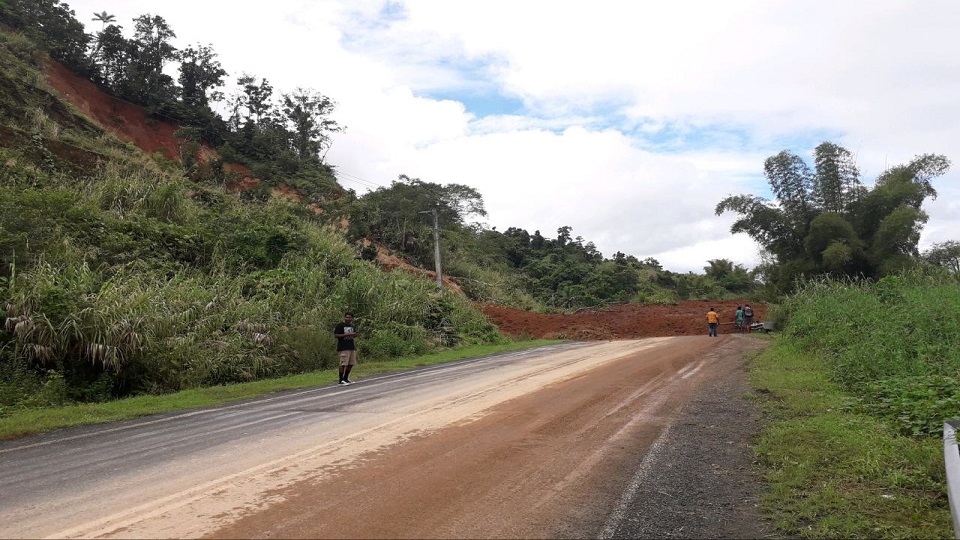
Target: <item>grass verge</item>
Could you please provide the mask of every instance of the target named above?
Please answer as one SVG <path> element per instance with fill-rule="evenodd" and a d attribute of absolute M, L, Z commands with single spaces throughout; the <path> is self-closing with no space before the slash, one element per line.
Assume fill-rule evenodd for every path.
<path fill-rule="evenodd" d="M 751 368 L 751 383 L 757 392 L 759 404 L 769 422 L 761 433 L 756 451 L 770 488 L 763 503 L 765 511 L 781 534 L 790 537 L 815 538 L 950 538 L 953 534 L 946 490 L 941 440 L 934 438 L 910 438 L 899 435 L 896 428 L 878 419 L 852 411 L 847 405 L 852 399 L 831 381 L 828 364 L 817 357 L 805 353 L 797 346 L 779 341 L 754 361 Z"/>
<path fill-rule="evenodd" d="M 303 374 L 239 384 L 193 389 L 165 395 L 145 395 L 103 403 L 70 405 L 69 406 L 13 411 L 0 419 L 0 439 L 7 439 L 65 427 L 116 421 L 157 414 L 202 407 L 208 407 L 256 397 L 277 392 L 331 384 L 338 378 L 334 369 Z M 492 345 L 479 345 L 386 362 L 359 362 L 352 375 L 358 378 L 380 373 L 438 364 L 463 359 L 560 343 L 558 340 L 531 340 Z"/>

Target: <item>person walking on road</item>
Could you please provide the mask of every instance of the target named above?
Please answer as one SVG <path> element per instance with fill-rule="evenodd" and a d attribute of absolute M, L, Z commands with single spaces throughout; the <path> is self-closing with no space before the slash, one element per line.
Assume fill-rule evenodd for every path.
<path fill-rule="evenodd" d="M 336 326 L 334 330 L 334 335 L 337 339 L 337 348 L 339 359 L 339 385 L 348 385 L 353 383 L 349 380 L 350 371 L 356 363 L 356 351 L 354 339 L 357 335 L 353 314 L 348 312 L 344 316 L 344 321 Z"/>
<path fill-rule="evenodd" d="M 744 319 L 742 306 L 738 305 L 735 314 L 735 328 L 738 332 L 743 330 L 743 325 Z"/>
<path fill-rule="evenodd" d="M 717 337 L 717 331 L 719 323 L 719 316 L 712 306 L 707 313 L 708 331 L 708 337 Z"/>
<path fill-rule="evenodd" d="M 754 312 L 752 308 L 749 304 L 745 304 L 743 310 L 743 323 L 745 328 L 748 333 L 751 332 L 751 327 L 753 322 Z"/>

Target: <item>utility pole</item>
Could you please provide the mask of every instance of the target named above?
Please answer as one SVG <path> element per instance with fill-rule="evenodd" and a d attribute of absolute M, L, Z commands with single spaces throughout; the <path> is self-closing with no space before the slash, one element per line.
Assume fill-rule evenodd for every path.
<path fill-rule="evenodd" d="M 431 214 L 433 218 L 433 231 L 434 243 L 435 259 L 436 279 L 438 287 L 442 289 L 441 262 L 439 240 L 439 235 L 438 214 L 436 209 L 432 209 L 431 211 L 421 211 L 420 214 Z"/>

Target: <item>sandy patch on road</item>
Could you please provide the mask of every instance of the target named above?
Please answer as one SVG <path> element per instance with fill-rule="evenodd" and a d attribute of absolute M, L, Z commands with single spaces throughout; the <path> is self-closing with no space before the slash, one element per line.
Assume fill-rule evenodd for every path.
<path fill-rule="evenodd" d="M 364 428 L 345 436 L 326 441 L 322 432 L 292 434 L 288 446 L 278 445 L 275 455 L 264 455 L 257 465 L 211 481 L 199 470 L 194 478 L 181 478 L 181 483 L 189 487 L 142 505 L 107 514 L 93 521 L 60 530 L 52 537 L 195 537 L 211 533 L 245 516 L 260 514 L 278 506 L 296 492 L 285 489 L 295 485 L 315 484 L 350 471 L 366 470 L 388 448 L 402 448 L 414 441 L 430 440 L 430 433 L 455 424 L 480 421 L 492 407 L 531 394 L 551 385 L 576 378 L 627 358 L 634 358 L 667 345 L 672 337 L 637 341 L 605 342 L 552 354 L 533 362 L 522 362 L 489 373 L 486 377 L 462 381 L 456 388 L 445 387 L 421 396 L 415 404 L 401 411 L 366 411 L 362 405 L 342 413 L 363 415 Z M 242 458 L 230 456 L 238 461 L 249 461 L 249 456 Z"/>

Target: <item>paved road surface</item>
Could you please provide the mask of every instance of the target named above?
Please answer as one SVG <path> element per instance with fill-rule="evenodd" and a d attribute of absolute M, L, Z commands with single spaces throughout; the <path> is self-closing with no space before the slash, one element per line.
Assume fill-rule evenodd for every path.
<path fill-rule="evenodd" d="M 756 348 L 756 341 L 742 335 L 716 338 L 688 337 L 560 345 L 369 378 L 349 387 L 334 386 L 287 393 L 234 405 L 102 426 L 66 430 L 0 444 L 0 537 L 447 537 L 594 537 L 618 530 L 631 497 L 645 456 L 680 415 L 684 405 L 705 385 L 740 369 L 742 352 Z"/>

